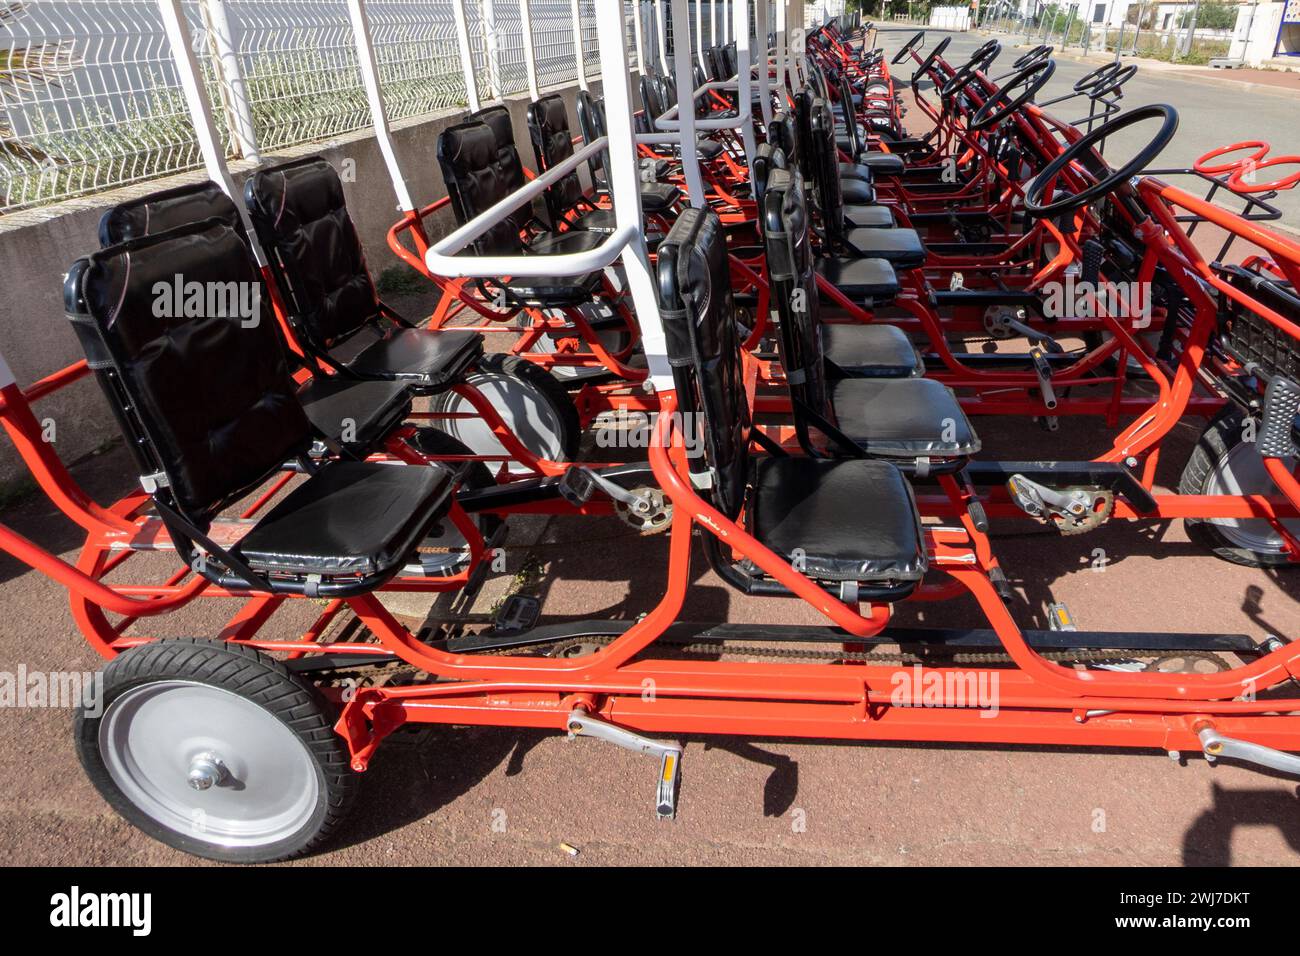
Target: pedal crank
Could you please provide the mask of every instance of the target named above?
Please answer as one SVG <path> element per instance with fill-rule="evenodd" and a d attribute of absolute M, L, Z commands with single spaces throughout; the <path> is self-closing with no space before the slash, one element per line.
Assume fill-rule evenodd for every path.
<path fill-rule="evenodd" d="M 683 748 L 677 743 L 654 740 L 592 716 L 581 705 L 570 713 L 567 724 L 569 739 L 584 736 L 596 738 L 624 749 L 661 758 L 656 798 L 656 815 L 662 819 L 670 819 L 676 816 L 677 794 L 680 777 L 680 767 Z"/>
<path fill-rule="evenodd" d="M 1053 523 L 1063 535 L 1081 534 L 1095 529 L 1107 520 L 1113 511 L 1114 495 L 1110 490 L 1102 488 L 1074 487 L 1058 490 L 1031 480 L 1021 474 L 1014 474 L 1007 481 L 1006 486 L 1013 503 L 1028 515 Z"/>

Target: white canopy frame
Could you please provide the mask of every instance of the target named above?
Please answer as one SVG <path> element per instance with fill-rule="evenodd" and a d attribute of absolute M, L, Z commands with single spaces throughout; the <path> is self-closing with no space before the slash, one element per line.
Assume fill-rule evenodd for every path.
<path fill-rule="evenodd" d="M 196 137 L 208 176 L 232 201 L 239 215 L 252 247 L 255 262 L 260 269 L 266 269 L 269 261 L 257 238 L 249 215 L 233 179 L 214 119 L 212 107 L 193 48 L 180 0 L 158 0 L 158 6 L 188 111 L 194 126 Z M 260 156 L 254 156 L 255 161 L 260 163 Z"/>

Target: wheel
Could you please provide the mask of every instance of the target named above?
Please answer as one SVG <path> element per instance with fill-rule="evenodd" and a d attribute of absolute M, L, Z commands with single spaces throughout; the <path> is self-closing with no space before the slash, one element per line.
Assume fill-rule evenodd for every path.
<path fill-rule="evenodd" d="M 1267 474 L 1255 443 L 1244 440 L 1245 412 L 1234 406 L 1229 406 L 1207 425 L 1185 467 L 1178 486 L 1179 494 L 1206 495 L 1276 494 L 1278 490 Z M 1292 563 L 1276 530 L 1264 519 L 1189 519 L 1183 521 L 1190 539 L 1227 561 L 1255 568 L 1285 566 Z M 1300 520 L 1292 519 L 1284 523 L 1291 534 L 1300 534 Z"/>
<path fill-rule="evenodd" d="M 468 544 L 452 522 L 444 520 L 441 532 L 425 538 L 420 546 L 419 561 L 425 575 L 453 575 L 469 558 Z M 410 440 L 410 444 L 423 454 L 433 456 L 473 455 L 473 451 L 459 440 L 436 427 L 421 427 Z M 461 484 L 462 488 L 474 490 L 496 485 L 492 471 L 485 462 L 473 462 Z M 500 516 L 489 514 L 473 514 L 472 518 L 476 523 L 483 538 L 489 540 L 504 522 Z M 449 466 L 458 467 L 461 463 L 449 462 Z"/>
<path fill-rule="evenodd" d="M 506 354 L 490 354 L 483 357 L 466 380 L 481 391 L 529 450 L 543 458 L 555 461 L 571 461 L 578 455 L 581 431 L 577 409 L 571 397 L 559 382 L 544 369 L 517 356 Z M 501 455 L 506 452 L 486 424 L 479 417 L 446 419 L 441 428 L 478 454 Z M 462 395 L 449 391 L 437 396 L 432 403 L 434 412 L 474 413 L 473 406 Z M 514 473 L 525 473 L 527 469 L 513 461 L 509 469 Z"/>
<path fill-rule="evenodd" d="M 267 862 L 295 857 L 316 848 L 338 828 L 354 802 L 358 780 L 349 768 L 348 754 L 318 691 L 278 662 L 249 647 L 195 639 L 175 639 L 137 646 L 114 658 L 104 669 L 103 698 L 95 709 L 80 708 L 74 721 L 78 756 L 92 784 L 122 817 L 150 836 L 174 848 L 209 859 L 230 862 Z"/>

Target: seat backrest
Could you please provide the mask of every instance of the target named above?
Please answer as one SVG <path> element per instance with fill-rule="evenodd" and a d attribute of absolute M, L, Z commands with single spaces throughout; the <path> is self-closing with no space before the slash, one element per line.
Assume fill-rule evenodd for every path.
<path fill-rule="evenodd" d="M 846 133 L 850 147 L 850 156 L 855 159 L 863 152 L 863 145 L 859 136 L 859 130 L 856 113 L 853 104 L 853 95 L 846 73 L 841 72 L 838 82 L 838 96 L 843 109 Z"/>
<path fill-rule="evenodd" d="M 493 133 L 496 150 L 496 160 L 511 190 L 522 188 L 526 181 L 523 164 L 514 139 L 513 122 L 508 108 L 501 104 L 495 104 L 481 109 L 468 115 L 467 121 L 478 121 L 484 123 Z"/>
<path fill-rule="evenodd" d="M 844 240 L 844 217 L 842 191 L 839 170 L 839 159 L 833 115 L 825 100 L 819 98 L 813 101 L 810 110 L 811 159 L 810 166 L 817 189 L 823 232 L 833 249 Z"/>
<path fill-rule="evenodd" d="M 504 160 L 498 147 L 498 136 L 488 124 L 478 119 L 446 128 L 438 137 L 436 153 L 457 221 L 463 224 L 507 197 L 517 189 L 514 169 L 507 156 Z M 472 243 L 478 255 L 509 254 L 521 252 L 523 247 L 519 232 L 531 217 L 531 204 L 524 203 L 514 210 Z"/>
<path fill-rule="evenodd" d="M 752 165 L 753 180 L 757 207 L 760 212 L 757 221 L 760 232 L 765 226 L 765 221 L 761 213 L 768 181 L 773 169 L 785 169 L 787 164 L 784 152 L 770 142 L 758 146 Z"/>
<path fill-rule="evenodd" d="M 645 74 L 640 77 L 639 86 L 642 103 L 651 129 L 655 128 L 653 122 L 667 110 L 663 100 L 659 78 L 653 74 Z"/>
<path fill-rule="evenodd" d="M 783 367 L 794 403 L 796 430 L 801 443 L 810 454 L 821 454 L 823 443 L 814 441 L 803 410 L 811 410 L 832 424 L 836 422 L 826 370 L 821 333 L 819 300 L 803 179 L 797 170 L 775 169 L 771 173 L 761 211 L 764 222 L 764 241 L 773 300 L 777 301 L 780 320 L 779 345 Z"/>
<path fill-rule="evenodd" d="M 811 87 L 805 86 L 796 92 L 794 97 L 795 111 L 793 129 L 798 146 L 792 160 L 806 179 L 812 178 L 811 108 L 815 98 Z"/>
<path fill-rule="evenodd" d="M 704 460 L 692 459 L 693 470 L 706 465 L 714 473 L 709 492 L 715 507 L 734 519 L 743 507 L 749 475 L 749 449 L 752 421 L 745 391 L 740 337 L 730 280 L 725 236 L 720 218 L 711 210 L 690 207 L 681 214 L 657 249 L 657 293 L 685 429 L 691 429 L 690 440 L 703 438 Z"/>
<path fill-rule="evenodd" d="M 736 43 L 733 40 L 722 47 L 722 58 L 724 74 L 724 78 L 729 79 L 737 76 L 739 72 Z"/>
<path fill-rule="evenodd" d="M 789 113 L 779 110 L 773 114 L 772 120 L 767 129 L 767 141 L 782 152 L 787 162 L 791 166 L 802 168 L 802 152 L 800 148 L 801 144 L 796 134 L 795 124 Z"/>
<path fill-rule="evenodd" d="M 322 157 L 308 157 L 258 170 L 245 182 L 245 203 L 268 258 L 295 333 L 316 351 L 327 350 L 382 317 L 379 297 L 367 267 L 359 235 L 346 206 L 342 183 L 336 171 Z"/>
<path fill-rule="evenodd" d="M 572 134 L 568 121 L 567 108 L 561 95 L 556 93 L 541 97 L 527 107 L 527 121 L 539 174 L 567 160 L 573 155 Z M 566 215 L 585 196 L 576 168 L 545 190 L 545 201 L 552 225 L 557 228 Z"/>
<path fill-rule="evenodd" d="M 246 239 L 245 227 L 234 202 L 211 180 L 156 192 L 116 205 L 101 217 L 98 229 L 100 246 L 104 247 L 210 219 L 217 219 L 230 225 L 241 237 Z"/>
<path fill-rule="evenodd" d="M 586 90 L 579 90 L 576 96 L 576 109 L 580 128 L 585 146 L 589 145 L 602 136 L 606 135 L 606 128 L 603 101 L 593 96 Z M 588 159 L 588 166 L 594 188 L 599 191 L 608 188 L 605 172 L 608 162 L 608 150 L 602 150 Z"/>
<path fill-rule="evenodd" d="M 214 219 L 110 246 L 74 263 L 64 284 L 65 307 L 145 475 L 162 474 L 156 481 L 177 509 L 201 530 L 215 515 L 261 484 L 288 460 L 307 453 L 312 429 L 298 401 L 258 272 L 240 235 L 229 225 Z"/>
<path fill-rule="evenodd" d="M 705 59 L 709 81 L 719 81 L 727 79 L 726 68 L 721 47 L 717 45 L 707 48 Z"/>

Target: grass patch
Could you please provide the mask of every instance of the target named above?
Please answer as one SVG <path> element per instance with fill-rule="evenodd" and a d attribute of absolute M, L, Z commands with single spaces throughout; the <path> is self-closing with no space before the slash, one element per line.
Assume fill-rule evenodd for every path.
<path fill-rule="evenodd" d="M 433 282 L 410 267 L 403 265 L 388 268 L 380 274 L 376 283 L 377 290 L 382 295 L 417 295 L 426 294 L 436 291 L 437 287 Z"/>

